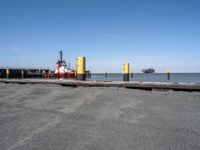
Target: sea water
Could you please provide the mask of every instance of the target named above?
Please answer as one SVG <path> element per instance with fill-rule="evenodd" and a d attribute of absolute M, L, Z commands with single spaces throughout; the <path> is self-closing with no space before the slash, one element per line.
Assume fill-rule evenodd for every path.
<path fill-rule="evenodd" d="M 170 78 L 170 80 L 167 80 L 167 74 L 165 73 L 134 73 L 133 76 L 133 78 L 131 78 L 131 73 L 130 76 L 130 81 L 138 81 L 155 82 L 169 82 L 167 81 L 174 82 L 178 82 L 195 83 L 200 83 L 200 73 L 171 73 Z M 105 73 L 93 73 L 91 78 L 92 80 L 103 81 L 122 81 L 123 79 L 123 74 L 119 73 L 108 73 L 106 78 Z"/>

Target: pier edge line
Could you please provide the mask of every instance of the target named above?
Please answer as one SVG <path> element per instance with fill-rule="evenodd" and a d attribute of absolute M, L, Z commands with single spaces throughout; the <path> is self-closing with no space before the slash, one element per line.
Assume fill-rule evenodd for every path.
<path fill-rule="evenodd" d="M 184 91 L 196 91 L 200 92 L 200 84 L 190 84 L 184 83 L 179 84 L 175 83 L 160 83 L 154 82 L 156 83 L 140 82 L 101 82 L 79 81 L 71 81 L 53 80 L 45 80 L 27 79 L 0 79 L 0 82 L 3 83 L 9 83 L 28 84 L 55 84 L 65 86 L 70 86 L 75 87 L 79 86 L 94 87 L 121 87 L 133 89 L 150 90 L 155 90 L 153 89 L 160 90 L 165 90 Z"/>

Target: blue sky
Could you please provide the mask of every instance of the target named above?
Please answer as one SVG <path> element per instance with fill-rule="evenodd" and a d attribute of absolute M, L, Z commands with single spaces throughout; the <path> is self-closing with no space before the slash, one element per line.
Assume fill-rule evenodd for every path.
<path fill-rule="evenodd" d="M 130 62 L 132 71 L 137 72 L 141 72 L 142 67 L 153 67 L 158 72 L 166 72 L 168 65 L 173 72 L 200 72 L 200 0 L 0 0 L 0 66 L 21 67 L 49 67 L 54 70 L 58 56 L 58 51 L 63 50 L 65 59 L 73 65 L 77 56 L 85 56 L 87 59 L 87 68 L 94 72 L 121 72 L 123 63 Z"/>

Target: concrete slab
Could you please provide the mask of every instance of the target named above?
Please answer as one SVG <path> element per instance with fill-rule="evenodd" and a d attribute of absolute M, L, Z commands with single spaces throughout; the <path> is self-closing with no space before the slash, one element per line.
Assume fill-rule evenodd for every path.
<path fill-rule="evenodd" d="M 59 85 L 45 84 L 10 84 L 0 83 L 0 149 L 5 150 L 47 150 L 51 149 L 58 150 L 76 150 L 83 149 L 92 150 L 96 149 L 109 150 L 128 150 L 132 149 L 141 150 L 167 150 L 172 149 L 181 150 L 185 149 L 196 150 L 200 150 L 200 93 L 194 92 L 154 91 L 145 91 L 112 87 L 64 87 Z"/>

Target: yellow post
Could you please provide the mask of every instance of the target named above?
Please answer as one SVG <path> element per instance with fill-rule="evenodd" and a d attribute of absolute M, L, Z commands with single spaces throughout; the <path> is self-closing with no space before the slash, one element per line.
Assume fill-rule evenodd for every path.
<path fill-rule="evenodd" d="M 167 70 L 167 79 L 170 80 L 170 66 Z"/>
<path fill-rule="evenodd" d="M 9 78 L 10 76 L 10 69 L 6 69 L 6 78 Z"/>
<path fill-rule="evenodd" d="M 125 63 L 123 66 L 123 81 L 129 81 L 129 63 Z"/>
<path fill-rule="evenodd" d="M 86 76 L 85 74 L 86 62 L 86 58 L 81 56 L 82 57 L 78 57 L 77 59 L 76 66 L 76 79 L 79 80 L 85 80 Z"/>

